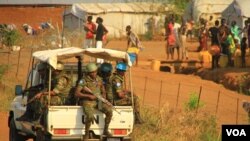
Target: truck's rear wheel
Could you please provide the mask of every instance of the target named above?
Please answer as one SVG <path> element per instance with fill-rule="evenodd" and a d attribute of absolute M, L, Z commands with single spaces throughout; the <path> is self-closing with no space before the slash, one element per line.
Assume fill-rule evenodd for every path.
<path fill-rule="evenodd" d="M 9 141 L 25 141 L 26 140 L 25 137 L 19 134 L 18 135 L 18 130 L 16 128 L 15 122 L 13 118 L 12 118 L 10 122 L 9 133 Z"/>
<path fill-rule="evenodd" d="M 45 136 L 42 130 L 40 129 L 39 128 L 36 132 L 36 136 L 35 141 L 45 141 Z"/>
<path fill-rule="evenodd" d="M 36 132 L 36 137 L 32 140 L 37 141 L 51 141 L 51 136 L 50 136 L 46 134 L 45 133 L 42 129 L 38 129 Z"/>

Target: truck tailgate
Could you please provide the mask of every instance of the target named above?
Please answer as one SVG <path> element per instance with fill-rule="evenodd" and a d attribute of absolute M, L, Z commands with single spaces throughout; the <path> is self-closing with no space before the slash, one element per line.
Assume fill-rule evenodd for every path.
<path fill-rule="evenodd" d="M 85 131 L 84 129 L 85 117 L 81 106 L 51 106 L 48 111 L 48 114 L 47 119 L 48 117 L 47 131 L 54 136 L 80 136 L 84 135 Z M 109 128 L 110 132 L 115 136 L 124 137 L 122 136 L 127 136 L 132 132 L 134 119 L 133 108 L 130 106 L 115 106 L 116 108 L 120 113 L 113 111 L 113 115 Z M 95 112 L 95 119 L 91 126 L 91 130 L 93 131 L 95 135 L 102 135 L 104 124 L 105 115 L 101 112 L 97 110 Z"/>

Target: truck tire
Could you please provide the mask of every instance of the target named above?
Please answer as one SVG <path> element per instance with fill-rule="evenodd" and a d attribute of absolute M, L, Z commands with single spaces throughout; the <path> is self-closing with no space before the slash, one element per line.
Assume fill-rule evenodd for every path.
<path fill-rule="evenodd" d="M 36 137 L 32 140 L 37 141 L 51 141 L 51 136 L 50 136 L 46 134 L 45 133 L 42 129 L 38 129 L 36 132 Z"/>
<path fill-rule="evenodd" d="M 45 141 L 45 135 L 44 135 L 42 130 L 40 129 L 39 128 L 36 132 L 36 137 L 34 141 Z"/>
<path fill-rule="evenodd" d="M 18 135 L 18 130 L 16 128 L 15 122 L 13 118 L 10 120 L 9 135 L 9 141 L 26 141 L 26 138 L 23 136 L 19 134 Z"/>

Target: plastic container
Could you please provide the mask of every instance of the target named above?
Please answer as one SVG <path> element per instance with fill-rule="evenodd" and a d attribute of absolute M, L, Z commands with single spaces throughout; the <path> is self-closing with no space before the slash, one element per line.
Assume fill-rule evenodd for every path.
<path fill-rule="evenodd" d="M 227 55 L 223 54 L 221 54 L 219 61 L 219 66 L 223 68 L 227 67 L 228 63 L 228 59 Z"/>
<path fill-rule="evenodd" d="M 155 71 L 160 71 L 161 62 L 158 60 L 153 60 L 151 63 L 151 69 Z"/>
<path fill-rule="evenodd" d="M 132 63 L 133 65 L 136 59 L 136 54 L 134 53 L 128 53 L 130 57 L 130 59 Z"/>
<path fill-rule="evenodd" d="M 234 67 L 237 67 L 238 68 L 242 66 L 242 60 L 240 56 L 235 56 L 234 59 Z"/>
<path fill-rule="evenodd" d="M 220 47 L 217 45 L 212 45 L 209 49 L 209 53 L 212 55 L 219 55 L 220 53 Z"/>
<path fill-rule="evenodd" d="M 211 54 L 207 51 L 200 51 L 199 56 L 198 55 L 199 60 L 203 62 L 204 63 L 211 63 L 212 59 L 212 58 Z"/>
<path fill-rule="evenodd" d="M 250 67 L 250 56 L 247 56 L 245 59 L 246 67 Z"/>
<path fill-rule="evenodd" d="M 235 53 L 234 54 L 235 57 L 240 57 L 241 55 L 241 50 L 240 49 L 236 49 Z"/>

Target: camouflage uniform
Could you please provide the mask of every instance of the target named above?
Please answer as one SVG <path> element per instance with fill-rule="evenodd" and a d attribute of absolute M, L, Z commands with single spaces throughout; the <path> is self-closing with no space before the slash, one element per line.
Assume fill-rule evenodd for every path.
<path fill-rule="evenodd" d="M 53 77 L 52 80 L 51 85 L 52 91 L 53 91 L 57 94 L 52 96 L 51 97 L 50 104 L 53 105 L 64 105 L 68 103 L 69 103 L 68 98 L 69 93 L 72 85 L 71 83 L 72 83 L 71 79 L 66 73 L 62 72 L 58 75 Z M 43 95 L 45 96 L 41 97 L 41 102 L 45 105 L 49 104 L 48 103 L 48 95 Z"/>
<path fill-rule="evenodd" d="M 83 111 L 86 115 L 86 120 L 85 125 L 86 123 L 86 127 L 89 130 L 91 123 L 94 119 L 94 113 L 95 109 L 97 106 L 97 102 L 96 100 L 92 100 L 81 98 L 80 101 L 83 107 Z M 100 95 L 101 95 L 101 88 L 103 84 L 102 85 L 102 80 L 98 75 L 96 79 L 97 80 L 93 80 L 90 76 L 86 76 L 84 79 L 80 80 L 79 84 L 77 89 L 80 89 L 79 88 L 83 90 L 83 89 L 85 86 L 90 89 L 93 93 Z M 106 104 L 104 102 L 102 106 L 99 110 L 106 114 L 105 122 L 105 126 L 108 126 L 112 118 L 113 113 L 112 112 L 112 108 Z M 92 94 L 90 93 L 90 95 L 94 95 Z"/>
<path fill-rule="evenodd" d="M 108 90 L 109 88 L 109 93 L 111 92 L 113 96 L 113 100 L 115 105 L 119 106 L 123 106 L 132 105 L 132 99 L 131 92 L 129 92 L 127 93 L 125 98 L 120 98 L 117 93 L 121 92 L 121 91 L 125 90 L 124 87 L 124 81 L 123 77 L 119 75 L 116 73 L 114 73 L 113 77 L 112 75 L 110 79 L 110 83 Z M 134 95 L 133 94 L 134 108 L 136 113 L 139 113 L 140 111 L 139 99 L 138 96 Z"/>
<path fill-rule="evenodd" d="M 66 74 L 63 72 L 62 71 L 59 75 L 55 76 L 53 76 L 51 83 L 52 92 L 53 90 L 56 94 L 57 95 L 50 96 L 50 105 L 66 105 L 68 102 L 69 104 L 68 97 L 72 84 L 70 83 L 72 82 L 70 77 Z M 35 112 L 34 119 L 37 120 L 43 112 L 44 108 L 48 105 L 48 95 L 42 95 L 40 98 L 40 99 L 35 100 L 33 104 L 32 105 L 32 110 L 33 108 Z"/>
<path fill-rule="evenodd" d="M 108 88 L 110 87 L 110 81 L 109 81 L 111 77 L 109 76 L 105 77 L 101 76 L 102 80 L 102 82 L 104 86 L 106 93 L 106 97 L 109 102 L 113 104 L 115 104 L 113 102 L 113 98 L 112 89 Z"/>

